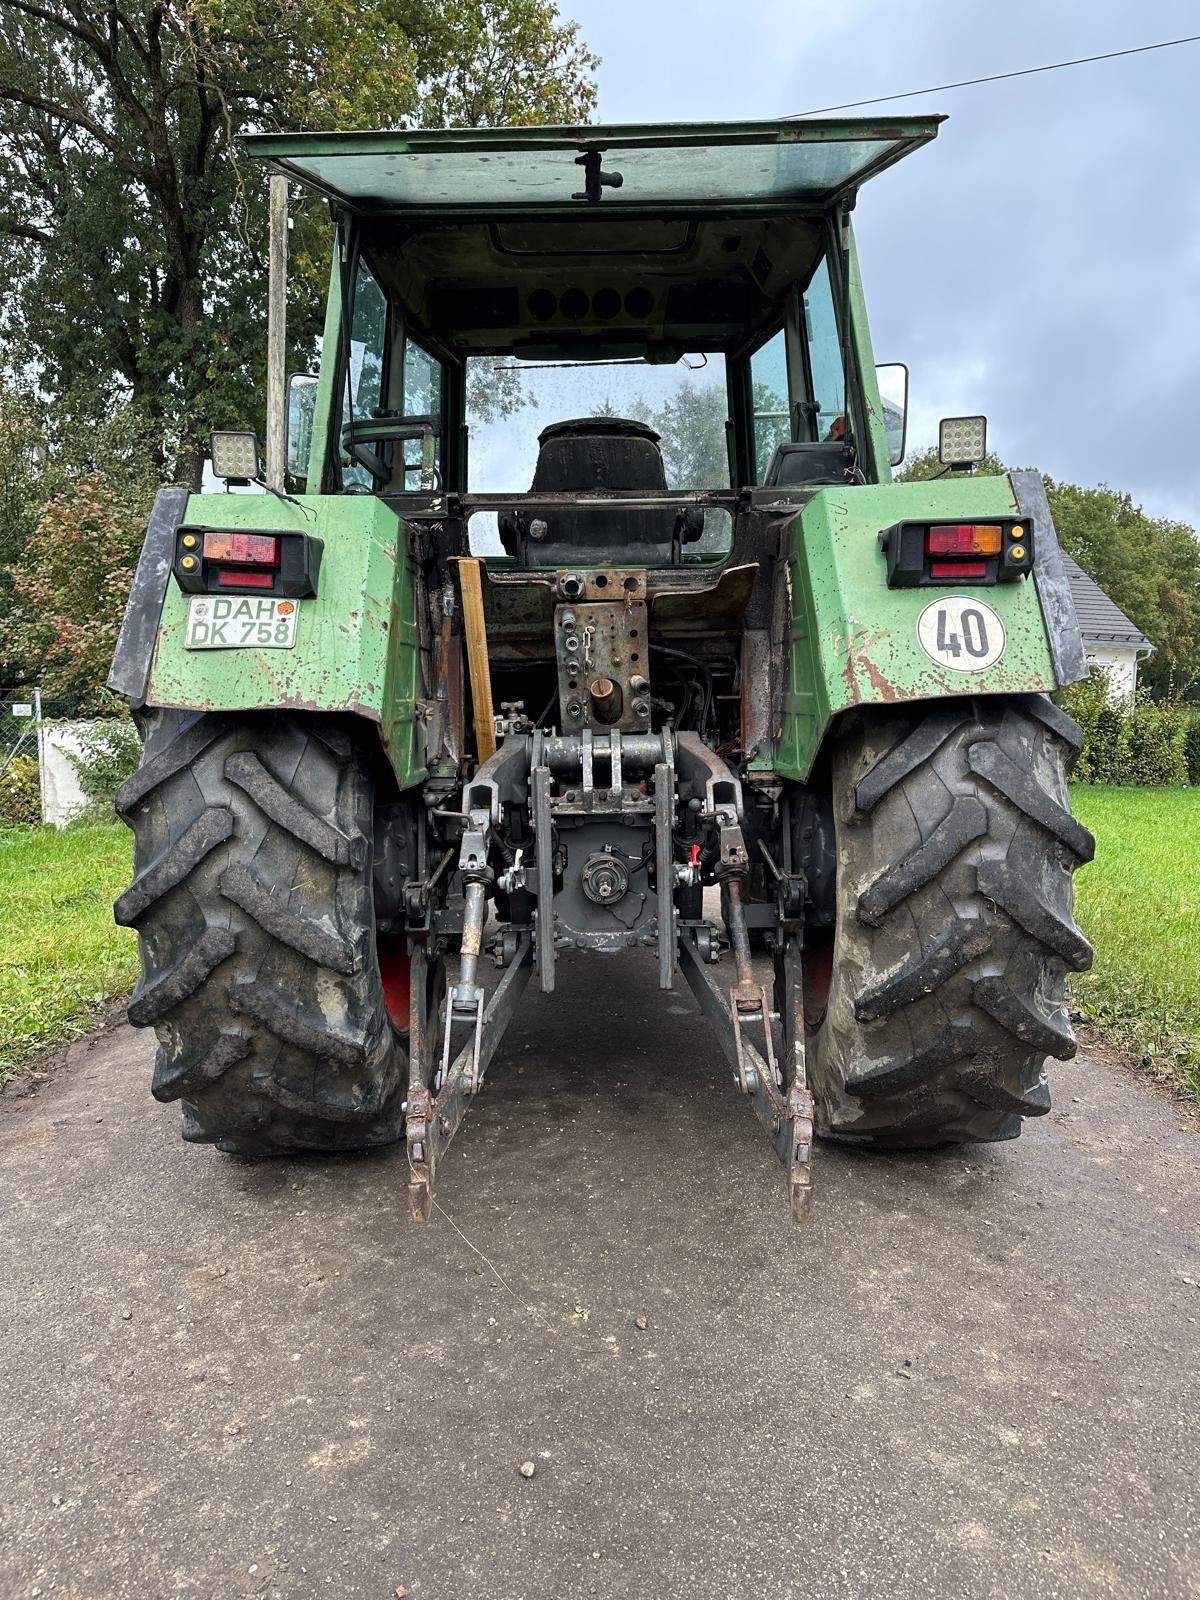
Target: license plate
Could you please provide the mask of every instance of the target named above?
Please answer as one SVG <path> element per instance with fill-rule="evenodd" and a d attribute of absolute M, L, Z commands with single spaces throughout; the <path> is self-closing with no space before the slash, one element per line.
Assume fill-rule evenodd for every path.
<path fill-rule="evenodd" d="M 295 645 L 298 604 L 295 600 L 231 595 L 193 597 L 189 603 L 184 644 L 187 649 L 256 648 L 290 648 Z"/>

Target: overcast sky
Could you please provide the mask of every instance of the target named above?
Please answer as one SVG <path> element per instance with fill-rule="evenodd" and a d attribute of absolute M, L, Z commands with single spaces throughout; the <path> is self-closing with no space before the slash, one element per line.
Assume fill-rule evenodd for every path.
<path fill-rule="evenodd" d="M 933 443 L 939 414 L 987 413 L 991 446 L 1011 465 L 1036 465 L 1058 478 L 1127 488 L 1152 514 L 1200 520 L 1200 44 L 892 104 L 895 113 L 949 112 L 937 140 L 864 187 L 855 216 L 877 360 L 906 360 L 912 371 L 912 444 Z M 1152 6 L 1105 0 L 756 0 L 559 0 L 562 13 L 579 21 L 589 46 L 601 56 L 599 121 L 770 118 L 852 100 L 1200 32 L 1199 0 L 1162 0 Z"/>

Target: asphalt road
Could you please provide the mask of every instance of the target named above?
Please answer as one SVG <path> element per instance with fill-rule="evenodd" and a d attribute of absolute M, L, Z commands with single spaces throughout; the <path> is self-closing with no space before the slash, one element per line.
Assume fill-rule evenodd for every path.
<path fill-rule="evenodd" d="M 812 1222 L 791 1227 L 775 1162 L 686 993 L 660 1001 L 652 968 L 564 964 L 555 1002 L 530 998 L 442 1172 L 441 1211 L 425 1229 L 407 1223 L 400 1153 L 248 1165 L 178 1141 L 178 1112 L 149 1098 L 151 1041 L 120 1026 L 84 1043 L 27 1099 L 5 1098 L 0 1125 L 0 1596 L 390 1596 L 402 1585 L 418 1600 L 716 1598 L 1197 1596 L 1200 1260 L 1197 1135 L 1174 1105 L 1094 1055 L 1053 1073 L 1057 1108 L 1013 1144 L 886 1160 L 819 1148 Z M 617 994 L 588 1007 L 610 974 Z"/>

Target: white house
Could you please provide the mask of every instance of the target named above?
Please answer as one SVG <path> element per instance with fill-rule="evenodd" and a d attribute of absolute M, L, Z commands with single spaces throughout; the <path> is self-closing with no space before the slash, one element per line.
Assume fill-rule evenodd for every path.
<path fill-rule="evenodd" d="M 1150 654 L 1153 648 L 1150 642 L 1083 569 L 1063 551 L 1063 563 L 1081 629 L 1086 656 L 1090 665 L 1099 666 L 1109 676 L 1112 699 L 1131 695 L 1136 687 L 1138 662 Z"/>

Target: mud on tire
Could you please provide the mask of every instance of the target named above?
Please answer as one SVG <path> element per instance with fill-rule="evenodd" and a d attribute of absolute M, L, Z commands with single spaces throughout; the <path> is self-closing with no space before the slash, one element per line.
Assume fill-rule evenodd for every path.
<path fill-rule="evenodd" d="M 1077 724 L 1042 696 L 854 713 L 845 727 L 832 764 L 838 851 L 837 909 L 831 986 L 824 1015 L 809 1038 L 809 1065 L 818 1105 L 817 1131 L 840 1140 L 900 1148 L 1016 1137 L 1024 1119 L 1050 1110 L 1044 1058 L 1069 1059 L 1077 1050 L 1064 1002 L 1066 972 L 1090 967 L 1092 950 L 1073 921 L 1073 871 L 1095 853 L 1092 835 L 1070 815 L 1066 777 L 1081 741 Z"/>
<path fill-rule="evenodd" d="M 406 1065 L 404 1038 L 392 1026 L 385 1006 L 375 947 L 373 892 L 373 763 L 361 730 L 333 719 L 269 714 L 232 717 L 149 710 L 139 716 L 145 745 L 142 766 L 117 794 L 117 810 L 135 834 L 133 882 L 115 904 L 116 921 L 138 930 L 142 972 L 128 1010 L 133 1025 L 154 1027 L 159 1041 L 152 1090 L 157 1099 L 182 1101 L 184 1138 L 246 1154 L 304 1148 L 347 1150 L 399 1138 Z"/>

